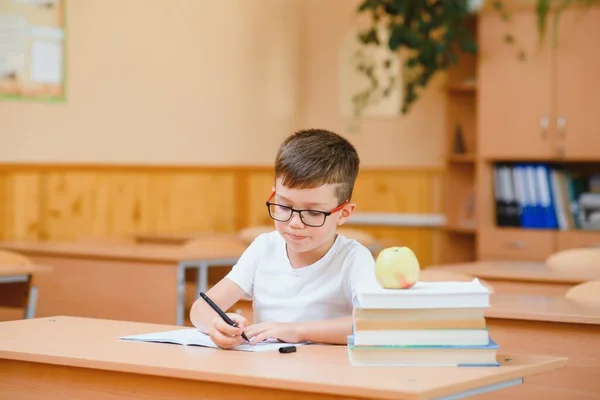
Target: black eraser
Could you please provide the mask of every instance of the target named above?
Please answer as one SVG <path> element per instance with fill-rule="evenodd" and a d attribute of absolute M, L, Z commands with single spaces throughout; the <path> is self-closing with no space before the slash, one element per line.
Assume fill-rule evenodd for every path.
<path fill-rule="evenodd" d="M 280 353 L 291 353 L 296 352 L 296 346 L 286 346 L 284 347 L 280 347 L 279 350 Z"/>

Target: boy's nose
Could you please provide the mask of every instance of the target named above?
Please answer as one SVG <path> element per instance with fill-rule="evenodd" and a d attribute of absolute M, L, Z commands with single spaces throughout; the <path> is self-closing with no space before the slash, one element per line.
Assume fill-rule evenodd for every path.
<path fill-rule="evenodd" d="M 294 227 L 298 227 L 300 228 L 304 226 L 304 224 L 301 219 L 300 216 L 300 214 L 296 212 L 294 212 L 293 211 L 292 216 L 289 222 L 290 226 Z"/>

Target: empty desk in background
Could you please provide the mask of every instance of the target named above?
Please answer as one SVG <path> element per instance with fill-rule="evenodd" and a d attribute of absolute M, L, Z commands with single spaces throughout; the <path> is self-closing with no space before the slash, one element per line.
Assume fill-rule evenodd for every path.
<path fill-rule="evenodd" d="M 89 243 L 15 242 L 0 242 L 0 248 L 18 252 L 28 257 L 36 264 L 52 265 L 54 273 L 41 275 L 37 278 L 37 285 L 44 294 L 38 305 L 38 316 L 66 315 L 183 325 L 185 319 L 185 269 L 207 270 L 209 263 L 235 263 L 241 252 L 239 247 L 219 247 L 186 249 L 170 246 Z M 206 273 L 199 271 L 197 276 L 206 277 Z"/>
<path fill-rule="evenodd" d="M 51 271 L 50 267 L 38 265 L 12 265 L 0 264 L 0 307 L 23 308 L 23 313 L 20 318 L 35 318 L 38 295 L 38 288 L 34 284 L 34 275 Z"/>
<path fill-rule="evenodd" d="M 370 368 L 354 367 L 349 364 L 346 346 L 307 345 L 299 347 L 297 353 L 285 354 L 271 351 L 255 353 L 157 343 L 147 343 L 117 340 L 122 336 L 177 328 L 171 326 L 66 317 L 57 317 L 0 323 L 0 392 L 8 398 L 22 398 L 25 392 L 27 400 L 50 399 L 93 398 L 130 399 L 134 392 L 137 398 L 218 399 L 360 399 L 440 399 L 459 394 L 471 394 L 483 390 L 501 390 L 508 385 L 517 384 L 532 375 L 563 367 L 566 362 L 564 358 L 522 355 L 511 355 L 512 361 L 503 361 L 501 367 L 461 368 Z"/>
<path fill-rule="evenodd" d="M 491 299 L 491 308 L 486 311 L 486 319 L 492 338 L 498 343 L 501 352 L 509 353 L 547 355 L 569 358 L 566 367 L 544 374 L 533 376 L 528 380 L 528 384 L 521 387 L 508 389 L 501 397 L 500 393 L 492 399 L 515 398 L 542 398 L 546 400 L 562 399 L 577 400 L 597 399 L 600 392 L 600 304 L 595 306 L 576 302 L 560 296 L 543 296 L 492 294 Z"/>
<path fill-rule="evenodd" d="M 191 240 L 217 236 L 217 237 L 230 240 L 234 242 L 238 241 L 241 245 L 245 245 L 236 234 L 224 233 L 194 232 L 189 232 L 187 233 L 142 233 L 134 234 L 133 237 L 136 242 L 140 244 L 168 245 L 172 245 L 176 246 L 183 245 Z"/>
<path fill-rule="evenodd" d="M 544 263 L 538 262 L 496 261 L 478 261 L 472 262 L 432 266 L 427 269 L 435 268 L 465 273 L 484 280 L 490 283 L 496 293 L 528 294 L 558 296 L 564 295 L 568 289 L 578 284 L 592 280 L 600 280 L 600 267 L 597 274 L 590 275 L 572 274 L 560 271 L 555 271 L 547 267 Z"/>

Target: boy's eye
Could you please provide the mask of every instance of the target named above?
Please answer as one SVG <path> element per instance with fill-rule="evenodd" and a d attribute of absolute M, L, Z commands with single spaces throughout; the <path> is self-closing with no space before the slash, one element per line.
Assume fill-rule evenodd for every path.
<path fill-rule="evenodd" d="M 323 213 L 319 211 L 314 211 L 310 210 L 308 211 L 307 211 L 310 216 L 319 216 Z"/>

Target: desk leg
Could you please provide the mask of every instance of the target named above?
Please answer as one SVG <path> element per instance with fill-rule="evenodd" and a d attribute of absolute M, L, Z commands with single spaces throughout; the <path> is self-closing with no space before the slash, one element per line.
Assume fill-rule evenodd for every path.
<path fill-rule="evenodd" d="M 452 400 L 461 399 L 489 392 L 506 388 L 517 385 L 523 383 L 523 378 L 517 378 L 511 380 L 502 382 L 473 389 L 452 395 L 438 398 L 435 400 Z"/>
<path fill-rule="evenodd" d="M 186 266 L 184 262 L 179 262 L 177 268 L 177 295 L 176 318 L 176 325 L 185 325 L 185 276 Z"/>
<path fill-rule="evenodd" d="M 207 262 L 203 262 L 199 264 L 198 264 L 197 287 L 197 293 L 202 292 L 206 293 L 208 289 L 208 270 L 209 266 Z"/>
<path fill-rule="evenodd" d="M 35 318 L 36 307 L 37 303 L 38 295 L 38 290 L 37 286 L 33 285 L 30 288 L 29 296 L 25 313 L 25 318 L 28 319 Z"/>

